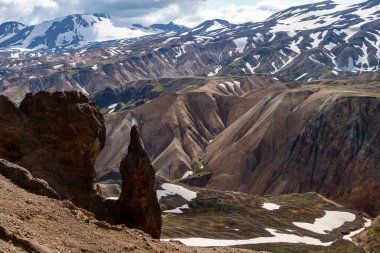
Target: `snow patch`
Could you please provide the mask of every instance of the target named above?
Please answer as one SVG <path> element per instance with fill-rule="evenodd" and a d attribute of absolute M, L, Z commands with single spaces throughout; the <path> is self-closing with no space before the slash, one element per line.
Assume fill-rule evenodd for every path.
<path fill-rule="evenodd" d="M 209 32 L 222 29 L 226 27 L 220 23 L 216 21 L 214 21 L 213 25 L 207 28 L 205 32 Z"/>
<path fill-rule="evenodd" d="M 192 175 L 193 175 L 193 171 L 188 171 L 186 172 L 185 172 L 181 179 L 186 178 Z"/>
<path fill-rule="evenodd" d="M 164 213 L 172 213 L 179 214 L 184 212 L 181 210 L 185 209 L 189 209 L 189 205 L 187 204 L 186 204 L 182 206 L 174 209 L 169 210 L 165 210 Z"/>
<path fill-rule="evenodd" d="M 272 203 L 264 203 L 262 206 L 263 208 L 267 210 L 272 210 L 270 211 L 275 210 L 276 210 L 280 209 L 280 205 L 279 205 Z"/>
<path fill-rule="evenodd" d="M 61 64 L 53 66 L 53 69 L 57 70 L 58 69 L 64 66 L 63 64 Z"/>
<path fill-rule="evenodd" d="M 169 239 L 165 239 L 161 241 L 168 241 L 172 240 L 179 241 L 188 246 L 199 247 L 223 247 L 243 245 L 261 244 L 272 243 L 302 243 L 311 245 L 324 246 L 329 246 L 334 242 L 323 242 L 318 239 L 310 237 L 305 236 L 301 236 L 290 234 L 281 233 L 274 229 L 265 229 L 273 236 L 269 237 L 260 237 L 251 239 L 235 240 L 216 239 L 202 238 L 187 238 Z"/>
<path fill-rule="evenodd" d="M 309 74 L 307 73 L 305 73 L 301 75 L 295 79 L 297 81 L 301 79 L 307 75 Z"/>
<path fill-rule="evenodd" d="M 260 66 L 258 65 L 255 67 L 254 67 L 248 62 L 246 62 L 246 66 L 249 71 L 253 74 L 254 74 L 256 68 Z"/>
<path fill-rule="evenodd" d="M 180 196 L 188 201 L 190 201 L 196 198 L 197 197 L 197 193 L 189 190 L 181 186 L 173 184 L 167 183 L 165 183 L 161 185 L 161 188 L 163 188 L 163 190 L 157 190 L 157 195 L 158 201 L 163 197 L 174 195 L 180 195 Z"/>
<path fill-rule="evenodd" d="M 234 42 L 236 46 L 236 50 L 240 53 L 243 53 L 246 45 L 247 43 L 248 38 L 247 37 L 243 37 L 243 38 L 234 39 L 233 42 Z"/>
<path fill-rule="evenodd" d="M 216 66 L 215 68 L 214 66 L 214 71 L 209 73 L 208 75 L 209 77 L 217 75 L 218 73 L 222 68 L 222 66 Z"/>
<path fill-rule="evenodd" d="M 330 211 L 325 211 L 325 215 L 321 218 L 319 218 L 315 219 L 314 223 L 294 222 L 292 223 L 296 226 L 316 233 L 321 234 L 328 234 L 324 231 L 331 231 L 342 226 L 345 222 L 351 222 L 355 220 L 356 219 L 356 215 L 348 212 Z"/>

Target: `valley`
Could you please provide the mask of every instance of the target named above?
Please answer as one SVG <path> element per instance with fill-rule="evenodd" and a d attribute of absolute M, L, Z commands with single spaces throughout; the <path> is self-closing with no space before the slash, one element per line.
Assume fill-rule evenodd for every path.
<path fill-rule="evenodd" d="M 143 23 L 120 26 L 108 13 L 75 14 L 31 24 L 14 21 L 0 23 L 0 252 L 169 252 L 174 252 L 373 253 L 380 252 L 380 81 L 380 0 L 368 0 L 353 4 L 332 1 L 310 2 L 275 12 L 262 21 L 236 24 L 220 18 L 204 20 L 191 28 L 175 21 Z"/>

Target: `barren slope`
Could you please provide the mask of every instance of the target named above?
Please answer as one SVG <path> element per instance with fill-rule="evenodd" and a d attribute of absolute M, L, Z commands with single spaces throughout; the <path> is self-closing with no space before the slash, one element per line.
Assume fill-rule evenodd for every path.
<path fill-rule="evenodd" d="M 298 83 L 281 84 L 267 78 L 260 77 L 232 78 L 212 78 L 201 87 L 191 91 L 181 91 L 169 93 L 135 109 L 126 110 L 106 119 L 108 141 L 97 161 L 100 181 L 117 178 L 117 174 L 112 173 L 127 145 L 122 141 L 130 127 L 131 122 L 134 117 L 138 123 L 146 149 L 159 175 L 172 179 L 179 179 L 194 173 L 191 177 L 198 177 L 202 175 L 212 175 L 210 183 L 201 180 L 200 185 L 214 189 L 239 191 L 254 194 L 276 194 L 315 191 L 340 202 L 376 215 L 380 209 L 378 199 L 380 171 L 377 162 L 380 158 L 379 147 L 379 136 L 380 86 L 374 77 L 369 75 L 345 80 L 327 80 Z M 368 197 L 363 198 L 364 192 Z"/>
<path fill-rule="evenodd" d="M 106 223 L 95 220 L 84 211 L 78 209 L 68 202 L 63 202 L 35 195 L 27 192 L 11 183 L 0 175 L 0 251 L 5 252 L 33 252 L 37 253 L 58 252 L 148 252 L 248 252 L 243 250 L 225 249 L 197 249 L 185 247 L 177 243 L 162 243 L 137 230 L 131 230 L 121 226 L 111 226 Z"/>

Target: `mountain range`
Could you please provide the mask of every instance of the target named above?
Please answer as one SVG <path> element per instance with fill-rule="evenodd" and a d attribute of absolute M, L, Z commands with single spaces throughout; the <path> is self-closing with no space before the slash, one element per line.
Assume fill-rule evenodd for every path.
<path fill-rule="evenodd" d="M 21 252 L 67 251 L 69 247 L 81 252 L 115 251 L 168 252 L 193 250 L 182 245 L 149 240 L 147 235 L 131 231 L 124 226 L 139 229 L 156 238 L 175 239 L 189 246 L 230 246 L 274 252 L 379 252 L 380 230 L 380 117 L 380 0 L 369 0 L 349 6 L 326 1 L 292 7 L 274 14 L 263 21 L 235 24 L 223 19 L 207 20 L 192 28 L 173 23 L 116 27 L 107 14 L 75 14 L 34 25 L 7 22 L 0 25 L 0 161 L 1 200 L 0 211 L 7 215 L 0 219 L 0 250 L 21 247 Z M 43 203 L 50 212 L 43 213 L 36 203 Z M 90 236 L 95 231 L 98 244 L 93 244 Z M 234 252 L 220 247 L 216 252 Z M 65 231 L 65 237 L 56 238 Z M 87 236 L 77 236 L 82 231 Z"/>
<path fill-rule="evenodd" d="M 370 0 L 365 2 L 347 7 L 328 1 L 293 7 L 273 15 L 263 22 L 236 25 L 220 19 L 206 21 L 194 28 L 190 29 L 171 23 L 167 25 L 153 25 L 149 28 L 139 25 L 129 28 L 114 27 L 108 16 L 103 14 L 85 15 L 74 15 L 33 26 L 24 26 L 18 23 L 4 23 L 2 27 L 0 56 L 4 58 L 0 63 L 0 92 L 16 99 L 22 94 L 44 90 L 74 90 L 85 91 L 90 94 L 107 87 L 117 87 L 126 82 L 143 79 L 170 78 L 185 76 L 226 76 L 267 75 L 284 80 L 295 81 L 308 81 L 329 78 L 342 78 L 363 73 L 378 71 L 380 64 L 380 33 L 379 20 L 380 6 L 378 0 Z"/>
<path fill-rule="evenodd" d="M 172 31 L 176 32 L 186 30 L 185 27 L 177 25 L 172 22 L 168 24 L 155 24 L 148 28 L 141 25 L 136 24 L 129 28 L 118 27 L 114 26 L 109 16 L 105 14 L 90 14 L 83 15 L 75 14 L 49 21 L 46 21 L 36 25 L 27 26 L 17 22 L 7 22 L 0 25 L 0 47 L 13 47 L 37 50 L 41 49 L 43 50 L 55 48 L 58 49 L 63 47 L 70 48 L 80 48 L 94 42 L 140 37 L 145 35 Z"/>

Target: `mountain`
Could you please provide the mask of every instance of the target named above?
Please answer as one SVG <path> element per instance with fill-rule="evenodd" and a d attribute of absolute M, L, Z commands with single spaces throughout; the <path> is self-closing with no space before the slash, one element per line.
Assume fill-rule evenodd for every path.
<path fill-rule="evenodd" d="M 171 22 L 167 24 L 155 24 L 148 26 L 153 29 L 162 31 L 167 32 L 176 32 L 174 33 L 184 32 L 188 30 L 188 28 L 184 26 L 175 24 L 174 22 Z"/>
<path fill-rule="evenodd" d="M 208 61 L 199 62 L 194 69 L 194 75 L 244 75 L 261 73 L 266 74 L 275 74 L 295 80 L 307 80 L 338 77 L 360 72 L 375 71 L 379 68 L 379 63 L 380 52 L 378 48 L 379 37 L 379 15 L 380 7 L 377 1 L 371 0 L 360 4 L 348 6 L 340 5 L 330 1 L 293 7 L 273 15 L 263 22 L 234 25 L 222 20 L 210 20 L 184 33 L 159 40 L 155 40 L 147 44 L 159 46 L 161 52 L 164 48 L 173 54 L 165 54 L 168 62 L 174 66 L 179 72 L 194 55 L 206 54 Z"/>
<path fill-rule="evenodd" d="M 6 22 L 1 24 L 0 25 L 0 41 L 4 41 L 18 33 L 21 30 L 26 27 L 24 24 L 17 22 Z"/>
<path fill-rule="evenodd" d="M 134 30 L 126 28 L 116 27 L 112 24 L 111 18 L 107 15 L 103 14 L 81 15 L 76 14 L 30 26 L 25 26 L 21 29 L 16 30 L 13 34 L 0 42 L 0 47 L 18 47 L 30 49 L 49 49 L 59 47 L 69 47 L 73 48 L 77 47 L 81 47 L 92 42 L 97 42 L 143 36 L 149 34 L 149 32 L 143 32 L 138 30 Z"/>
<path fill-rule="evenodd" d="M 106 116 L 107 140 L 104 148 L 97 159 L 98 181 L 118 180 L 114 172 L 126 149 L 125 139 L 134 119 L 138 122 L 142 137 L 148 154 L 159 175 L 168 179 L 218 190 L 238 191 L 256 195 L 299 193 L 314 191 L 347 206 L 375 215 L 380 214 L 380 206 L 377 179 L 380 175 L 376 167 L 380 154 L 378 149 L 380 122 L 375 112 L 380 108 L 378 78 L 373 79 L 369 76 L 339 80 L 328 80 L 299 83 L 287 83 L 268 77 L 223 77 L 163 79 L 152 82 L 133 82 L 113 90 L 108 89 L 98 93 L 95 97 L 103 108 L 103 112 Z M 361 197 L 364 191 L 367 197 Z"/>
<path fill-rule="evenodd" d="M 104 34 L 94 36 L 92 28 L 109 26 L 111 22 L 106 15 L 81 17 L 93 25 L 81 30 L 85 35 L 72 37 L 60 34 L 57 29 L 53 29 L 57 34 L 49 32 L 50 36 L 35 37 L 32 32 L 24 42 L 22 38 L 30 27 L 26 27 L 14 36 L 0 44 L 9 44 L 33 48 L 46 48 L 62 45 L 60 48 L 33 50 L 5 47 L 0 49 L 0 56 L 4 57 L 0 64 L 0 92 L 18 101 L 19 97 L 28 92 L 67 90 L 76 90 L 91 94 L 106 87 L 114 88 L 131 81 L 188 76 L 232 76 L 267 75 L 290 81 L 308 81 L 324 79 L 344 78 L 362 73 L 379 71 L 380 61 L 380 26 L 379 20 L 380 6 L 376 0 L 370 0 L 363 3 L 347 6 L 328 1 L 293 7 L 275 14 L 263 22 L 240 24 L 233 24 L 221 19 L 209 20 L 191 29 L 181 32 L 168 32 L 158 33 L 149 27 L 140 26 L 134 30 L 127 29 L 128 33 L 112 33 L 126 28 L 104 29 Z M 151 35 L 117 40 L 106 40 L 120 36 L 147 34 L 147 30 Z M 69 16 L 68 20 L 73 20 L 73 16 Z"/>
<path fill-rule="evenodd" d="M 188 28 L 184 26 L 175 24 L 174 22 L 171 22 L 167 24 L 154 24 L 149 26 L 145 26 L 140 24 L 132 24 L 132 27 L 131 25 L 130 29 L 153 34 L 158 33 L 169 33 L 171 32 L 176 34 L 177 33 L 183 32 L 188 30 Z"/>

